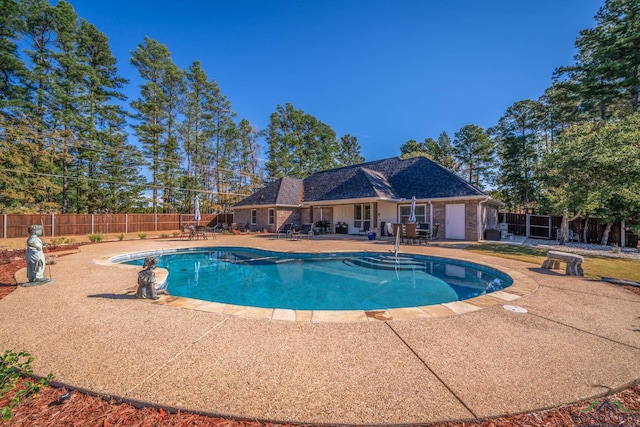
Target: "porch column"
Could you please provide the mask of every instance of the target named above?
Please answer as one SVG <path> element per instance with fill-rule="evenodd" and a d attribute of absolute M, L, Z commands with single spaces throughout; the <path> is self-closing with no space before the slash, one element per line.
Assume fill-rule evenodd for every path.
<path fill-rule="evenodd" d="M 376 200 L 373 205 L 373 213 L 372 211 L 373 219 L 373 224 L 371 228 L 377 228 L 378 226 L 378 203 Z"/>
<path fill-rule="evenodd" d="M 429 199 L 428 201 L 430 209 L 429 218 L 429 227 L 432 232 L 433 229 L 433 225 L 434 227 L 433 220 L 433 206 L 431 201 Z"/>

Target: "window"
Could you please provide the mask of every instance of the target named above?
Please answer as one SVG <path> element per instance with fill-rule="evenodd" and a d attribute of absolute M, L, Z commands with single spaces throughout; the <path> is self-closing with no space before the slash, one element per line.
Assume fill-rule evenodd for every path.
<path fill-rule="evenodd" d="M 426 210 L 426 205 L 416 205 L 415 210 L 416 223 L 427 223 Z M 408 223 L 410 214 L 410 205 L 404 205 L 399 207 L 399 215 L 400 223 Z"/>
<path fill-rule="evenodd" d="M 361 204 L 359 205 L 354 205 L 354 227 L 357 229 L 367 230 L 370 228 L 371 212 L 371 204 Z"/>
<path fill-rule="evenodd" d="M 257 212 L 254 208 L 252 211 L 251 209 L 251 224 L 256 224 L 256 220 Z"/>
<path fill-rule="evenodd" d="M 271 208 L 269 209 L 268 210 L 268 225 L 273 225 L 275 222 L 275 209 Z"/>

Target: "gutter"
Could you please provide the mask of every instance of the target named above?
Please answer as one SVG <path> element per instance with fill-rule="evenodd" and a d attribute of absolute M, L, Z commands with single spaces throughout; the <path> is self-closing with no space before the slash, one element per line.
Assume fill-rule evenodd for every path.
<path fill-rule="evenodd" d="M 251 209 L 272 208 L 299 208 L 300 206 L 299 204 L 295 205 L 277 204 L 264 204 L 260 205 L 248 205 L 234 206 L 230 208 L 233 209 Z"/>

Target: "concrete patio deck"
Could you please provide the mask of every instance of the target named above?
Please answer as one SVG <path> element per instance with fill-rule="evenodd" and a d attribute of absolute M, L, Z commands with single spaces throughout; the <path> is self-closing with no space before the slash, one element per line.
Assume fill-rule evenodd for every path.
<path fill-rule="evenodd" d="M 125 293 L 135 283 L 138 269 L 104 265 L 103 258 L 121 253 L 190 246 L 245 246 L 284 251 L 389 250 L 392 245 L 378 241 L 317 239 L 313 242 L 274 240 L 261 236 L 226 236 L 206 241 L 140 240 L 82 246 L 77 254 L 60 257 L 52 268 L 53 284 L 19 288 L 0 301 L 0 341 L 5 349 L 25 350 L 35 355 L 34 371 L 42 376 L 52 372 L 59 383 L 127 400 L 241 418 L 312 424 L 411 424 L 453 420 L 471 420 L 535 410 L 603 395 L 640 380 L 640 297 L 614 285 L 541 269 L 536 265 L 481 255 L 458 249 L 459 244 L 401 247 L 402 251 L 464 259 L 487 264 L 506 271 L 526 290 L 493 301 L 477 300 L 469 310 L 437 310 L 409 321 L 397 314 L 389 320 L 342 321 L 338 318 L 282 320 L 277 316 L 255 317 L 140 301 Z M 516 313 L 503 309 L 502 302 L 526 308 L 529 313 Z"/>

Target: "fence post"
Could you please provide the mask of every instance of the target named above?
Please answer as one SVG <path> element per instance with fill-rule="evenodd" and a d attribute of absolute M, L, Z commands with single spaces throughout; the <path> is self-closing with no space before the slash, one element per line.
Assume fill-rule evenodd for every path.
<path fill-rule="evenodd" d="M 157 231 L 157 213 L 154 213 L 154 231 Z"/>
<path fill-rule="evenodd" d="M 625 222 L 623 219 L 621 222 L 621 239 L 620 248 L 624 248 L 626 245 L 626 239 L 625 226 Z"/>
<path fill-rule="evenodd" d="M 95 234 L 94 231 L 94 214 L 91 214 L 91 219 L 90 223 L 91 227 L 90 226 L 91 230 L 91 234 Z"/>
<path fill-rule="evenodd" d="M 125 234 L 129 233 L 128 232 L 128 213 L 125 213 Z"/>
<path fill-rule="evenodd" d="M 526 231 L 525 233 L 527 238 L 531 237 L 530 236 L 530 214 L 525 214 L 526 218 Z"/>
<path fill-rule="evenodd" d="M 3 217 L 3 238 L 7 239 L 7 214 L 4 214 Z"/>
<path fill-rule="evenodd" d="M 51 215 L 51 237 L 55 237 L 55 215 L 53 212 Z"/>
<path fill-rule="evenodd" d="M 552 218 L 553 217 L 549 216 L 548 221 L 549 232 L 548 233 L 550 241 L 552 238 Z"/>

